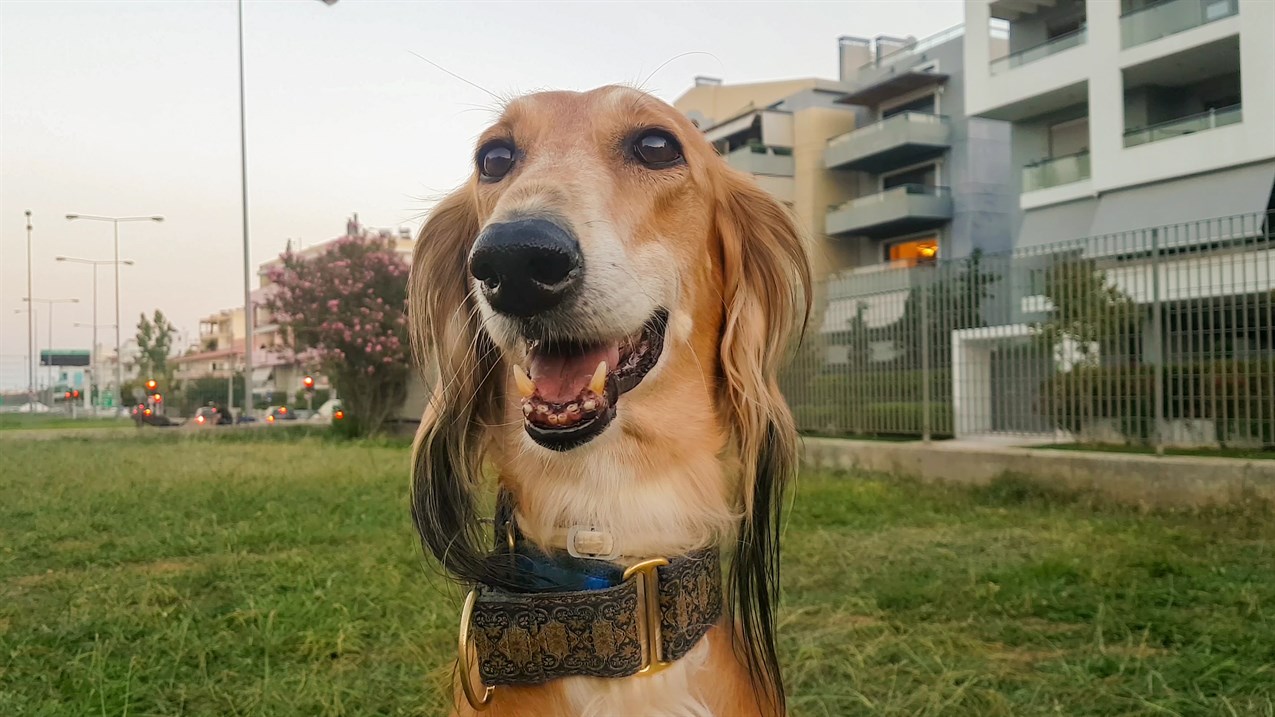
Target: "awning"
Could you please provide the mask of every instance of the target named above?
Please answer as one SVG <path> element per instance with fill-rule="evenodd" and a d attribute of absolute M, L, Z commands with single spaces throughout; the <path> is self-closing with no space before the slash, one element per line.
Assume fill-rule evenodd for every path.
<path fill-rule="evenodd" d="M 1275 161 L 1255 164 L 1112 192 L 1100 198 L 1088 233 L 1095 238 L 1108 237 L 1106 241 L 1096 240 L 1098 247 L 1136 243 L 1143 249 L 1149 248 L 1150 232 L 1138 232 L 1125 241 L 1111 235 L 1139 230 L 1159 229 L 1154 238 L 1161 248 L 1250 236 L 1261 231 L 1260 220 L 1256 215 L 1267 209 L 1275 182 Z M 1114 248 L 1099 253 L 1119 253 Z"/>
<path fill-rule="evenodd" d="M 273 367 L 254 367 L 252 374 L 252 380 L 255 385 L 261 385 L 272 380 L 273 371 Z"/>
<path fill-rule="evenodd" d="M 1097 205 L 1097 200 L 1089 198 L 1025 211 L 1016 246 L 1020 248 L 1041 246 L 1085 238 L 1089 235 Z"/>
<path fill-rule="evenodd" d="M 759 115 L 755 109 L 745 115 L 725 122 L 704 131 L 706 139 L 711 143 L 718 141 L 749 129 L 757 120 Z"/>
<path fill-rule="evenodd" d="M 945 82 L 948 78 L 948 74 L 910 68 L 890 67 L 885 73 L 866 82 L 855 86 L 850 92 L 835 101 L 840 104 L 875 106 L 884 101 L 924 87 Z"/>

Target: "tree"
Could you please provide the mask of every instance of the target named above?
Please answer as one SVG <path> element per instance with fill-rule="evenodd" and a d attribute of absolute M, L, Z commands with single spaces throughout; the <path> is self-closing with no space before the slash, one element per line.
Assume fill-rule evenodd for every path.
<path fill-rule="evenodd" d="M 311 351 L 341 397 L 346 414 L 345 428 L 355 434 L 376 433 L 404 400 L 411 366 L 406 311 L 408 265 L 388 240 L 369 236 L 346 236 L 333 241 L 325 253 L 306 260 L 287 250 L 281 256 L 282 263 L 267 273 L 273 287 L 265 303 L 277 322 L 291 334 L 294 352 Z"/>
<path fill-rule="evenodd" d="M 1093 367 L 1098 365 L 1101 350 L 1104 345 L 1110 347 L 1136 339 L 1142 313 L 1135 301 L 1117 286 L 1109 281 L 1105 271 L 1099 269 L 1093 259 L 1063 255 L 1054 260 L 1045 271 L 1043 293 L 1053 306 L 1049 319 L 1033 324 L 1038 340 L 1052 352 L 1060 368 L 1074 365 Z"/>
<path fill-rule="evenodd" d="M 144 313 L 140 315 L 136 337 L 138 352 L 135 364 L 141 376 L 168 378 L 168 366 L 167 361 L 171 351 L 173 338 L 177 330 L 157 308 L 151 320 Z"/>

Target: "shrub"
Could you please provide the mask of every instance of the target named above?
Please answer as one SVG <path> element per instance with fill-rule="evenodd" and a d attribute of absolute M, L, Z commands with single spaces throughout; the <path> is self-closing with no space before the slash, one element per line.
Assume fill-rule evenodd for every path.
<path fill-rule="evenodd" d="M 1162 394 L 1164 417 L 1168 419 L 1209 419 L 1213 421 L 1219 442 L 1256 439 L 1268 446 L 1275 445 L 1275 359 L 1248 361 L 1229 360 L 1170 365 L 1164 368 Z M 1114 420 L 1128 442 L 1144 442 L 1152 437 L 1155 409 L 1155 368 L 1150 366 L 1125 367 L 1082 367 L 1050 377 L 1042 384 L 1039 411 L 1057 427 L 1074 433 L 1081 431 L 1097 420 Z"/>

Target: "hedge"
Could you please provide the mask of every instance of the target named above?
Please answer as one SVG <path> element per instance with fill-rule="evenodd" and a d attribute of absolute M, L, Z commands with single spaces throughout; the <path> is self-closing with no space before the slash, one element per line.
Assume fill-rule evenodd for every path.
<path fill-rule="evenodd" d="M 1275 445 L 1275 358 L 1249 361 L 1227 360 L 1165 366 L 1162 391 L 1164 418 L 1169 419 L 1208 419 L 1213 421 L 1219 442 L 1237 439 L 1259 440 L 1266 445 Z M 1155 404 L 1155 367 L 1145 366 L 1078 368 L 1043 381 L 1037 410 L 1057 427 L 1072 432 L 1079 432 L 1096 419 L 1114 420 L 1128 441 L 1146 441 L 1151 437 Z"/>

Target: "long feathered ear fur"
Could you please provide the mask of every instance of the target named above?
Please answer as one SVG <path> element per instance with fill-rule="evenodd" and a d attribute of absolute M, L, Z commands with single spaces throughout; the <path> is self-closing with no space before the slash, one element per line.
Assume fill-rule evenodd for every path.
<path fill-rule="evenodd" d="M 723 377 L 720 399 L 740 462 L 743 518 L 739 530 L 729 578 L 730 604 L 737 627 L 735 647 L 751 672 L 760 700 L 784 715 L 785 699 L 775 642 L 775 612 L 779 591 L 779 530 L 784 490 L 796 474 L 797 440 L 793 419 L 779 388 L 777 375 L 799 316 L 803 327 L 811 304 L 811 276 L 804 240 L 788 211 L 747 176 L 725 167 L 717 177 L 715 219 L 723 264 L 724 329 L 720 352 Z"/>
<path fill-rule="evenodd" d="M 482 531 L 477 494 L 481 479 L 487 427 L 500 420 L 503 388 L 500 353 L 481 327 L 481 319 L 469 287 L 467 264 L 469 251 L 481 227 L 472 186 L 466 186 L 446 198 L 435 208 L 421 230 L 415 247 L 409 287 L 409 310 L 412 341 L 417 363 L 435 385 L 413 446 L 412 515 L 425 548 L 437 558 L 448 573 L 464 581 L 503 582 L 486 558 L 491 535 Z"/>

